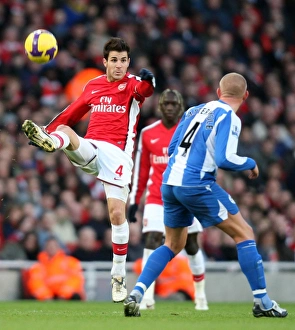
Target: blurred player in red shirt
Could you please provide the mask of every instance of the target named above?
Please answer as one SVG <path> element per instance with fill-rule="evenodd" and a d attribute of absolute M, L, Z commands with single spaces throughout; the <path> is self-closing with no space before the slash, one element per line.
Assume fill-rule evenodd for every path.
<path fill-rule="evenodd" d="M 112 38 L 104 45 L 103 56 L 103 63 L 106 69 L 106 74 L 96 77 L 87 83 L 82 93 L 77 99 L 61 112 L 45 127 L 40 127 L 28 119 L 22 124 L 22 129 L 33 145 L 37 146 L 47 152 L 53 152 L 59 149 L 63 150 L 73 165 L 80 168 L 87 173 L 94 175 L 103 182 L 106 195 L 110 220 L 112 227 L 113 259 L 113 266 L 111 270 L 112 280 L 112 297 L 114 302 L 121 302 L 127 297 L 126 280 L 125 282 L 126 272 L 125 268 L 129 235 L 129 226 L 126 219 L 125 210 L 131 179 L 133 165 L 132 156 L 141 106 L 146 98 L 152 95 L 155 85 L 154 75 L 148 69 L 141 69 L 138 77 L 127 72 L 130 62 L 130 47 L 122 38 Z M 86 134 L 83 138 L 77 135 L 72 127 L 78 123 L 87 112 L 91 112 Z"/>
<path fill-rule="evenodd" d="M 141 133 L 135 163 L 132 190 L 130 194 L 130 205 L 128 211 L 128 218 L 131 223 L 137 220 L 135 216 L 141 199 L 146 190 L 143 218 L 143 227 L 142 231 L 145 239 L 145 247 L 143 257 L 142 266 L 143 268 L 150 254 L 158 247 L 162 244 L 163 236 L 165 234 L 163 205 L 160 188 L 162 183 L 162 175 L 166 167 L 168 160 L 168 146 L 184 110 L 183 100 L 181 95 L 177 90 L 166 89 L 161 95 L 159 99 L 159 110 L 162 116 L 162 119 L 144 128 Z M 193 225 L 188 228 L 188 236 L 185 251 L 188 257 L 193 277 L 195 289 L 195 301 L 197 310 L 208 310 L 208 306 L 205 293 L 205 271 L 204 258 L 202 252 L 198 247 L 197 238 L 199 232 L 203 231 L 201 224 L 195 219 Z M 153 309 L 155 304 L 154 296 L 155 286 L 154 282 L 146 291 L 139 309 Z"/>

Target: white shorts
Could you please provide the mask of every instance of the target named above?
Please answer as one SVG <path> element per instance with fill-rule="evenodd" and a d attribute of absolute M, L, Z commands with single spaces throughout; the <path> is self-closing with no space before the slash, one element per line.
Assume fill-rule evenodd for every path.
<path fill-rule="evenodd" d="M 80 168 L 87 173 L 95 176 L 105 184 L 105 191 L 108 199 L 110 197 L 118 198 L 126 202 L 129 191 L 129 185 L 131 181 L 133 162 L 130 156 L 126 154 L 123 150 L 112 144 L 104 141 L 98 141 L 79 137 L 80 145 L 78 149 L 74 151 L 70 151 L 65 149 L 63 150 L 73 165 Z M 124 189 L 114 189 L 114 187 L 110 187 L 106 188 L 108 184 L 113 185 Z"/>
<path fill-rule="evenodd" d="M 103 184 L 107 200 L 109 198 L 113 198 L 121 200 L 125 203 L 127 203 L 127 201 L 129 193 L 129 186 L 120 187 L 104 182 Z"/>
<path fill-rule="evenodd" d="M 150 232 L 152 231 L 165 233 L 164 218 L 164 210 L 162 205 L 154 204 L 148 204 L 144 206 L 143 220 L 143 224 L 142 233 Z M 195 217 L 192 225 L 188 227 L 188 233 L 190 234 L 203 231 L 202 225 L 200 223 Z"/>

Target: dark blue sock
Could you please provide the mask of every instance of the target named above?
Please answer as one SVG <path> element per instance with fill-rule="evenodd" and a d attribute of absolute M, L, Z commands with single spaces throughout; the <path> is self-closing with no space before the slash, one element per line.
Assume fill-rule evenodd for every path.
<path fill-rule="evenodd" d="M 252 290 L 254 297 L 262 300 L 263 306 L 267 309 L 272 307 L 272 303 L 266 292 L 266 284 L 263 265 L 262 259 L 257 250 L 255 240 L 247 240 L 237 244 L 238 259 L 241 269 L 247 278 Z"/>
<path fill-rule="evenodd" d="M 166 266 L 169 261 L 175 256 L 173 252 L 166 246 L 162 245 L 153 252 L 149 257 L 146 263 L 144 268 L 141 273 L 133 290 L 131 293 L 135 290 L 139 291 L 143 295 L 145 291 L 157 278 L 162 272 Z"/>

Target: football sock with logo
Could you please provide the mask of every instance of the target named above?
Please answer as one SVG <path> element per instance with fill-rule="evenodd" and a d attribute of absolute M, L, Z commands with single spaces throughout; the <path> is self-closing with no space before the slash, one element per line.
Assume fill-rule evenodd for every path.
<path fill-rule="evenodd" d="M 51 133 L 50 136 L 54 142 L 55 145 L 57 149 L 63 149 L 67 148 L 70 143 L 70 139 L 69 139 L 68 135 L 61 131 L 55 131 Z"/>
<path fill-rule="evenodd" d="M 130 294 L 136 297 L 137 302 L 140 302 L 146 290 L 157 278 L 162 272 L 168 263 L 175 255 L 167 246 L 163 245 L 158 248 L 150 255 L 142 272 L 140 275 L 134 288 Z"/>
<path fill-rule="evenodd" d="M 125 277 L 126 275 L 126 267 L 125 269 L 128 248 L 129 232 L 129 226 L 127 220 L 122 224 L 120 225 L 111 225 L 112 227 L 112 233 L 113 255 L 113 266 L 111 270 L 111 275 L 117 275 Z"/>
<path fill-rule="evenodd" d="M 266 284 L 263 265 L 262 259 L 256 248 L 256 244 L 254 240 L 247 240 L 237 244 L 238 259 L 241 269 L 247 278 L 252 290 L 253 295 L 256 302 L 260 302 L 263 308 L 268 309 L 272 307 L 272 302 L 269 297 L 266 290 Z"/>

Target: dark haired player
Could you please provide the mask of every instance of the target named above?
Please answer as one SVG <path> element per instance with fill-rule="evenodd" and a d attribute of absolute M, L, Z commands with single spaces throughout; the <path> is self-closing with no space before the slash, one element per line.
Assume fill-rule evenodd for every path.
<path fill-rule="evenodd" d="M 107 199 L 108 209 L 112 230 L 113 256 L 113 266 L 111 270 L 112 282 L 112 297 L 114 302 L 121 302 L 127 297 L 126 280 L 125 282 L 126 272 L 125 268 L 129 236 L 129 227 L 125 214 L 125 210 L 131 179 L 133 165 L 132 156 L 140 110 L 145 98 L 151 96 L 154 90 L 155 82 L 153 74 L 147 69 L 142 69 L 138 77 L 127 72 L 130 62 L 130 47 L 122 38 L 112 38 L 104 45 L 103 56 L 103 64 L 106 69 L 106 74 L 96 77 L 87 83 L 81 95 L 77 99 L 61 112 L 45 127 L 38 126 L 30 120 L 26 120 L 22 126 L 23 131 L 33 144 L 48 152 L 53 152 L 59 149 L 63 150 L 73 165 L 80 168 L 84 171 L 97 177 L 103 183 Z M 90 117 L 86 135 L 82 137 L 78 136 L 72 128 L 90 111 Z"/>

